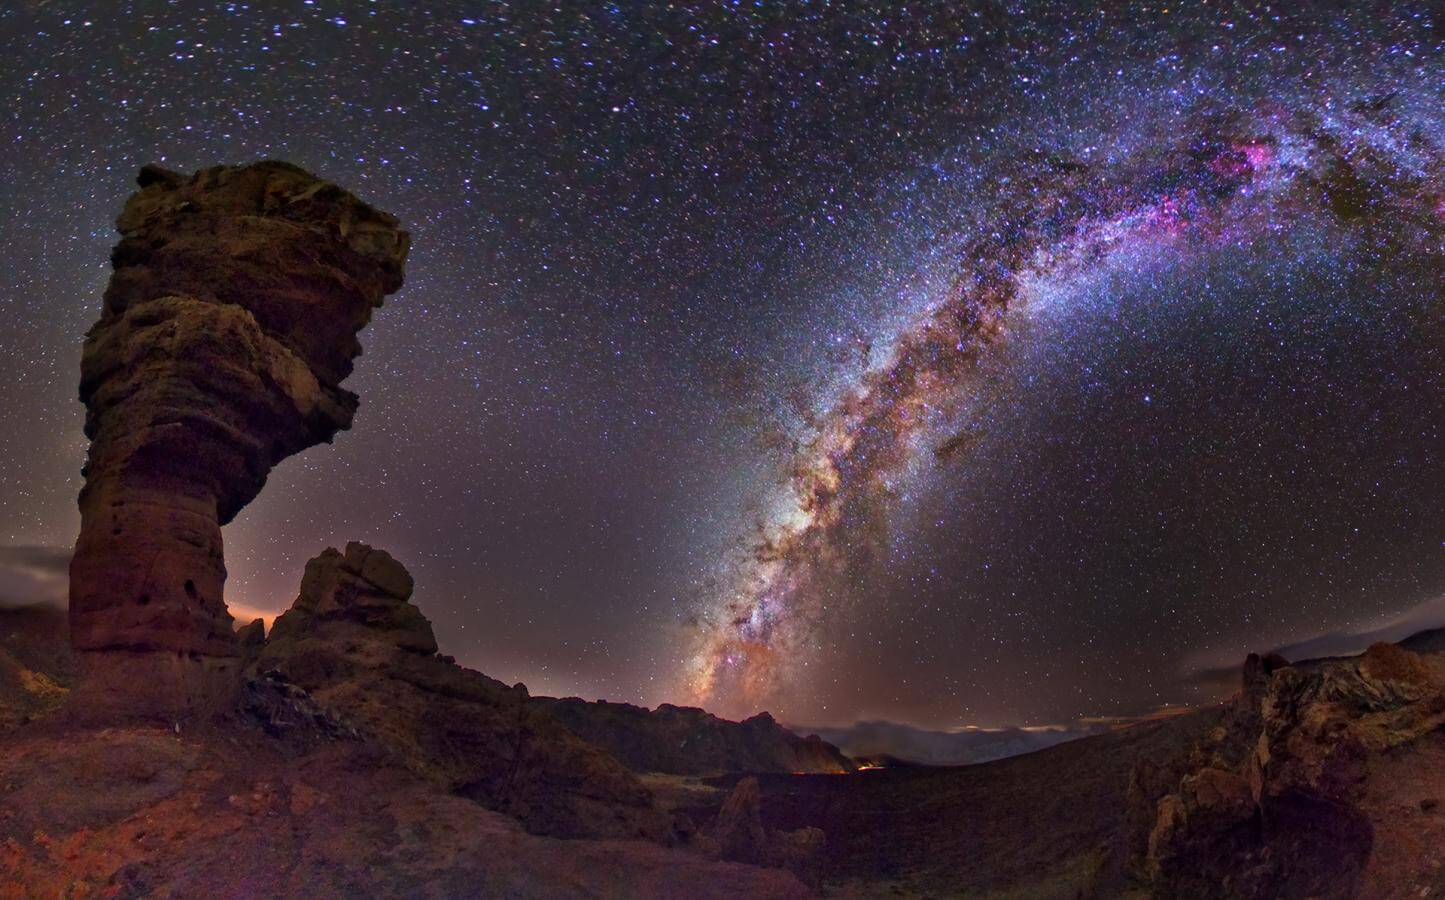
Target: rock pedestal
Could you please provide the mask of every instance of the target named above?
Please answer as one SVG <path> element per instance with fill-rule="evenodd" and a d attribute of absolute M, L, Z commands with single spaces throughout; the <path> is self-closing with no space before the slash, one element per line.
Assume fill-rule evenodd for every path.
<path fill-rule="evenodd" d="M 358 398 L 340 386 L 361 349 L 356 337 L 386 295 L 400 288 L 409 239 L 394 218 L 290 164 L 268 161 L 245 166 L 209 168 L 188 176 L 146 166 L 116 225 L 123 237 L 112 253 L 113 272 L 101 314 L 84 344 L 80 397 L 87 407 L 85 433 L 92 440 L 80 497 L 81 529 L 70 570 L 71 639 L 88 672 L 80 699 L 90 710 L 181 716 L 225 701 L 235 682 L 237 643 L 223 597 L 225 575 L 220 528 L 259 493 L 271 468 L 287 456 L 331 438 L 351 424 Z"/>

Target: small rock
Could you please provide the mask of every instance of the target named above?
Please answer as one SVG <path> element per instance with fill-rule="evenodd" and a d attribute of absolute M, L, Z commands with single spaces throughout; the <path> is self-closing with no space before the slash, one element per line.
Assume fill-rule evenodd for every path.
<path fill-rule="evenodd" d="M 766 850 L 766 836 L 760 818 L 760 787 L 756 777 L 747 777 L 738 782 L 720 810 L 710 832 L 719 845 L 721 856 L 726 859 L 744 862 L 755 862 L 762 859 Z"/>
<path fill-rule="evenodd" d="M 249 661 L 258 655 L 265 642 L 265 625 L 263 619 L 257 618 L 237 630 L 238 651 L 243 660 Z"/>

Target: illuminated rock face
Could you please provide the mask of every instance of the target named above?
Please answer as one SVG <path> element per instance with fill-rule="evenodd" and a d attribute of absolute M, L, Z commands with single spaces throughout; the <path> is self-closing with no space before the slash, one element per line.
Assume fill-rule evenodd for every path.
<path fill-rule="evenodd" d="M 116 224 L 123 238 L 111 254 L 114 268 L 101 316 L 85 338 L 80 389 L 91 446 L 79 501 L 82 523 L 70 571 L 71 640 L 75 649 L 111 662 L 111 681 L 126 681 L 162 665 L 157 692 L 174 691 L 183 706 L 191 670 L 226 670 L 237 652 L 232 622 L 223 600 L 225 573 L 220 528 L 257 495 L 276 463 L 351 426 L 357 397 L 340 386 L 360 351 L 357 335 L 387 294 L 399 289 L 410 239 L 394 218 L 290 164 L 268 161 L 246 166 L 211 168 L 186 176 L 147 166 Z"/>

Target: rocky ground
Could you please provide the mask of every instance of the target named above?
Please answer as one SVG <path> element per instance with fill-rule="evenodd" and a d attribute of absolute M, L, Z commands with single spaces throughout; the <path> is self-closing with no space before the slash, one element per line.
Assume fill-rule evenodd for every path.
<path fill-rule="evenodd" d="M 53 722 L 0 739 L 0 897 L 164 896 L 667 897 L 803 897 L 812 893 L 788 872 L 711 860 L 697 853 L 641 840 L 564 840 L 528 834 L 516 820 L 435 788 L 364 743 L 340 739 L 303 751 L 240 724 L 177 734 L 172 728 L 132 727 L 91 730 Z"/>
<path fill-rule="evenodd" d="M 1162 890 L 1184 895 L 1281 896 L 1427 896 L 1445 891 L 1445 817 L 1437 807 L 1445 792 L 1445 770 L 1439 765 L 1445 740 L 1445 655 L 1419 654 L 1381 642 L 1357 658 L 1291 665 L 1280 659 L 1251 657 L 1245 667 L 1242 691 L 1226 708 L 1222 722 L 1186 753 L 1159 766 L 1136 767 L 1135 804 L 1142 809 L 1143 872 Z"/>
<path fill-rule="evenodd" d="M 343 552 L 330 549 L 309 563 L 297 601 L 267 635 L 258 623 L 240 629 L 242 686 L 230 715 L 159 721 L 152 716 L 106 726 L 95 723 L 85 703 L 96 689 L 69 691 L 82 678 L 67 647 L 64 613 L 44 607 L 0 616 L 0 896 L 187 896 L 213 891 L 228 895 L 580 896 L 806 896 L 814 893 L 822 833 L 757 832 L 757 793 L 741 792 L 727 815 L 694 820 L 661 795 L 675 787 L 638 774 L 561 724 L 520 685 L 508 686 L 439 656 L 429 622 L 410 601 L 413 581 L 386 552 L 353 543 Z M 723 743 L 796 765 L 795 746 L 820 747 L 781 729 L 712 720 L 707 731 Z M 758 763 L 753 756 L 732 763 L 720 756 L 712 759 L 725 772 Z M 831 764 L 842 757 L 822 744 L 819 757 Z M 717 796 L 718 789 L 695 784 L 686 790 Z"/>
<path fill-rule="evenodd" d="M 746 774 L 747 756 L 719 777 L 632 771 L 534 706 L 525 691 L 456 666 L 435 652 L 427 622 L 409 602 L 410 580 L 389 555 L 354 544 L 314 560 L 296 604 L 265 640 L 253 632 L 245 640 L 249 678 L 239 715 L 219 723 L 94 727 L 67 717 L 63 618 L 40 610 L 5 614 L 0 629 L 0 723 L 0 896 L 160 895 L 285 893 L 521 896 L 894 896 L 1421 897 L 1445 892 L 1445 655 L 1378 644 L 1362 657 L 1289 665 L 1278 659 L 1250 659 L 1237 697 L 1222 706 L 1130 727 L 995 763 L 952 768 L 904 767 L 842 775 Z M 678 717 L 663 722 L 626 733 L 670 735 Z M 745 726 L 715 719 L 701 735 Z M 799 739 L 791 735 L 772 752 L 786 755 Z"/>

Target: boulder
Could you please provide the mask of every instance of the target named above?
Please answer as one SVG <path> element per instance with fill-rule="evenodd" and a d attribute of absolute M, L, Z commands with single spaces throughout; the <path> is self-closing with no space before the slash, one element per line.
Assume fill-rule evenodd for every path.
<path fill-rule="evenodd" d="M 258 618 L 237 629 L 236 636 L 238 649 L 243 658 L 258 653 L 264 645 L 266 635 L 264 620 Z"/>
<path fill-rule="evenodd" d="M 768 840 L 761 821 L 759 783 L 755 777 L 748 777 L 739 781 L 723 804 L 709 833 L 710 837 L 716 842 L 721 856 L 729 860 L 752 863 L 761 862 L 768 854 Z"/>
<path fill-rule="evenodd" d="M 764 828 L 761 812 L 761 790 L 758 778 L 750 776 L 739 780 L 723 803 L 711 825 L 694 844 L 706 854 L 731 861 L 790 870 L 806 883 L 816 888 L 820 886 L 826 838 L 824 831 L 817 827 L 805 827 L 789 831 Z"/>
<path fill-rule="evenodd" d="M 386 552 L 352 541 L 342 553 L 330 547 L 306 565 L 300 592 L 292 608 L 276 619 L 270 640 L 285 641 L 318 633 L 323 628 L 329 636 L 345 635 L 357 640 L 372 641 L 422 654 L 436 654 L 437 645 L 431 625 L 418 608 L 410 603 L 414 584 L 407 570 Z"/>

